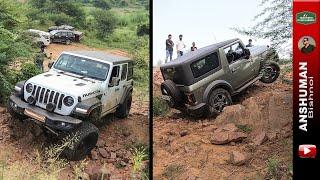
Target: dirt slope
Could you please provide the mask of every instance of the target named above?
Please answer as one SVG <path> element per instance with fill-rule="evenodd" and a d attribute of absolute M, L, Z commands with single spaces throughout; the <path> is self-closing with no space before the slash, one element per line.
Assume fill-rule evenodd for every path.
<path fill-rule="evenodd" d="M 171 110 L 169 114 L 154 119 L 154 142 L 153 146 L 154 150 L 154 173 L 153 178 L 158 179 L 255 179 L 266 179 L 270 178 L 278 179 L 290 177 L 292 169 L 292 104 L 292 90 L 291 85 L 283 82 L 283 77 L 292 78 L 291 72 L 284 74 L 275 83 L 267 85 L 259 82 L 256 83 L 239 95 L 233 98 L 234 105 L 226 108 L 223 113 L 214 119 L 212 118 L 197 120 L 190 119 L 176 110 Z M 247 156 L 244 164 L 240 165 L 236 165 L 230 161 L 231 154 L 235 151 Z M 225 143 L 223 138 L 223 134 L 228 134 L 228 139 L 234 131 L 244 133 L 246 137 L 241 140 L 238 136 L 235 141 L 230 143 Z M 160 95 L 159 88 L 162 78 L 158 69 L 154 69 L 154 94 Z M 232 127 L 230 131 L 223 130 L 227 124 Z M 217 140 L 225 144 L 221 145 L 216 144 Z M 256 144 L 262 136 L 261 143 Z M 238 160 L 242 157 L 237 156 Z"/>
<path fill-rule="evenodd" d="M 147 115 L 148 111 L 148 102 L 141 102 L 133 96 L 133 102 L 129 117 L 125 119 L 117 119 L 111 115 L 104 119 L 104 125 L 99 127 L 100 133 L 97 147 L 93 150 L 91 155 L 85 159 L 85 163 L 79 162 L 67 162 L 67 166 L 59 172 L 59 179 L 74 179 L 80 174 L 82 179 L 94 178 L 104 169 L 105 179 L 129 179 L 134 175 L 133 171 L 132 150 L 133 147 L 144 146 L 148 145 L 149 139 L 148 128 L 149 124 Z M 23 179 L 34 176 L 43 164 L 37 163 L 37 158 L 39 158 L 38 151 L 41 152 L 46 147 L 45 138 L 41 130 L 29 122 L 20 123 L 16 123 L 5 110 L 5 107 L 0 107 L 0 168 L 4 164 L 12 169 L 5 172 L 6 177 L 12 177 L 6 173 L 14 173 L 15 176 Z M 46 50 L 47 54 L 52 53 L 55 60 L 62 51 L 71 50 L 101 50 L 115 54 L 125 56 L 128 54 L 119 50 L 110 50 L 90 48 L 80 44 L 73 44 L 68 46 L 60 44 L 50 44 Z M 76 169 L 83 165 L 81 172 L 76 173 Z M 17 172 L 13 170 L 15 166 L 19 167 Z M 16 172 L 21 173 L 20 177 Z M 145 165 L 147 161 L 142 162 Z"/>

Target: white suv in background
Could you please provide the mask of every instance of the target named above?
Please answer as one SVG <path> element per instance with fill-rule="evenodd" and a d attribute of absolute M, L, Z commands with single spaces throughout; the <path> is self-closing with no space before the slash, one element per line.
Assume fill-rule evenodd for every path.
<path fill-rule="evenodd" d="M 51 43 L 50 38 L 51 34 L 50 36 L 50 33 L 43 31 L 32 29 L 28 29 L 28 31 L 27 32 L 31 34 L 31 36 L 35 39 L 33 40 L 40 44 L 41 46 L 42 44 L 46 46 L 47 46 Z"/>

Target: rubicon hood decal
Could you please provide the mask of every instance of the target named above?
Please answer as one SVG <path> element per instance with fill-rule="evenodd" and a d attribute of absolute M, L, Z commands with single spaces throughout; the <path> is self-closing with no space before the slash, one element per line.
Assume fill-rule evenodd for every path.
<path fill-rule="evenodd" d="M 100 90 L 98 90 L 84 94 L 83 95 L 82 97 L 85 97 L 90 96 L 94 94 L 100 93 Z"/>

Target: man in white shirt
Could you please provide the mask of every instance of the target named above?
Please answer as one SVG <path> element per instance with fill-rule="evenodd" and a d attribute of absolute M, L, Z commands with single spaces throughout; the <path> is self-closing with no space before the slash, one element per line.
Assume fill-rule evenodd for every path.
<path fill-rule="evenodd" d="M 178 57 L 183 56 L 183 50 L 186 46 L 182 40 L 182 37 L 184 36 L 180 35 L 179 34 L 179 39 L 176 44 L 177 52 Z"/>

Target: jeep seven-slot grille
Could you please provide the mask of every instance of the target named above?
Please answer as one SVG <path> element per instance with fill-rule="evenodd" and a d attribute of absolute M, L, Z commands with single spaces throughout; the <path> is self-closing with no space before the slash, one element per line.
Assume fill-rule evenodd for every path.
<path fill-rule="evenodd" d="M 57 107 L 60 110 L 62 106 L 62 102 L 65 95 L 58 92 L 52 91 L 54 90 L 47 89 L 43 87 L 35 85 L 34 85 L 33 89 L 32 94 L 35 98 L 37 103 L 46 104 L 53 102 Z"/>

